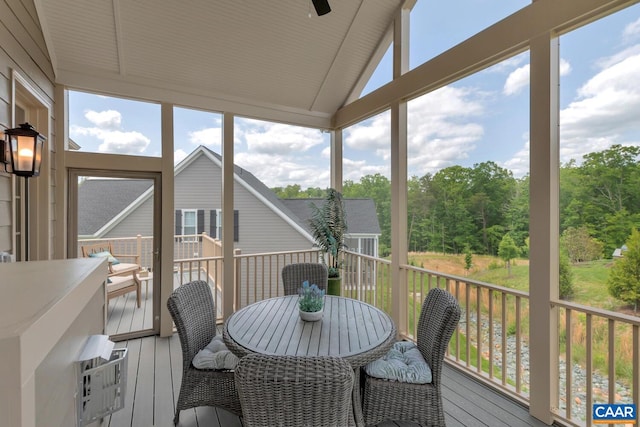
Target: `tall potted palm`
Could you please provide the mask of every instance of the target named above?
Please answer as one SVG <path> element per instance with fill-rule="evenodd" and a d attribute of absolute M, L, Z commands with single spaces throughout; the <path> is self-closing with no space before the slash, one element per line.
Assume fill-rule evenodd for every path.
<path fill-rule="evenodd" d="M 312 210 L 312 215 L 310 221 L 310 226 L 315 244 L 321 251 L 321 261 L 327 265 L 329 279 L 327 293 L 331 295 L 341 295 L 341 282 L 340 271 L 342 264 L 342 253 L 345 247 L 344 238 L 347 228 L 344 204 L 341 193 L 329 187 L 323 205 L 319 207 L 312 202 L 310 205 Z"/>

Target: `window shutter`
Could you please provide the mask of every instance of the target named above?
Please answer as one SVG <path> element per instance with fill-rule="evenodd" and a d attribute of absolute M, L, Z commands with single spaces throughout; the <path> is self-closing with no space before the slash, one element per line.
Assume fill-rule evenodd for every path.
<path fill-rule="evenodd" d="M 204 210 L 198 210 L 197 213 L 197 234 L 201 234 L 205 231 L 204 218 Z"/>
<path fill-rule="evenodd" d="M 216 210 L 211 210 L 210 213 L 210 233 L 209 233 L 211 238 L 217 238 L 216 232 L 217 228 L 216 226 L 217 224 L 217 214 Z"/>
<path fill-rule="evenodd" d="M 234 210 L 234 242 L 239 242 L 239 212 L 238 210 Z"/>
<path fill-rule="evenodd" d="M 180 210 L 176 210 L 175 213 L 175 235 L 182 235 L 182 211 Z"/>

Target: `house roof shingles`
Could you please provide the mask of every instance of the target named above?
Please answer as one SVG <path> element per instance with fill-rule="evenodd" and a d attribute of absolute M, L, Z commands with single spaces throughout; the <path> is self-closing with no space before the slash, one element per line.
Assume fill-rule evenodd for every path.
<path fill-rule="evenodd" d="M 344 198 L 345 214 L 348 234 L 381 234 L 379 223 L 377 218 L 375 204 L 372 199 L 356 199 Z M 310 232 L 309 221 L 311 219 L 312 211 L 309 204 L 312 203 L 319 207 L 323 204 L 324 199 L 320 198 L 307 198 L 305 199 L 281 199 L 284 205 L 288 207 L 302 222 L 306 230 Z"/>
<path fill-rule="evenodd" d="M 84 181 L 79 185 L 78 194 L 78 234 L 82 236 L 94 235 L 109 222 L 122 212 L 151 187 L 152 183 L 148 180 L 130 179 L 92 178 Z M 252 173 L 234 164 L 234 172 L 237 178 L 243 181 L 254 190 L 269 203 L 288 217 L 299 226 L 311 234 L 309 222 L 312 213 L 310 202 L 320 207 L 325 200 L 321 198 L 291 199 L 281 199 Z M 375 204 L 372 199 L 350 199 L 344 198 L 348 234 L 381 234 L 380 228 L 376 213 Z M 193 152 L 205 150 L 220 162 L 223 162 L 220 155 L 201 145 Z M 185 161 L 193 161 L 194 157 L 190 155 Z"/>
<path fill-rule="evenodd" d="M 129 179 L 89 178 L 80 183 L 78 187 L 78 234 L 82 236 L 93 235 L 145 192 L 153 184 L 151 180 Z"/>

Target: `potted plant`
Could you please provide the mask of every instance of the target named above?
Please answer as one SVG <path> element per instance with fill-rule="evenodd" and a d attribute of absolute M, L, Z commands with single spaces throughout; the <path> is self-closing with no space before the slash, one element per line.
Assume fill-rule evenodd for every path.
<path fill-rule="evenodd" d="M 321 319 L 323 314 L 324 298 L 325 291 L 320 289 L 315 283 L 310 285 L 308 281 L 304 281 L 299 291 L 299 314 L 302 320 L 309 321 L 316 321 Z"/>
<path fill-rule="evenodd" d="M 345 208 L 341 193 L 331 188 L 327 190 L 328 191 L 323 204 L 320 208 L 311 202 L 312 215 L 310 222 L 310 226 L 315 244 L 321 251 L 320 257 L 322 262 L 326 264 L 328 268 L 328 294 L 335 295 L 341 295 L 340 288 L 341 284 L 340 269 L 342 265 L 342 253 L 345 247 L 344 238 L 347 228 L 345 216 Z"/>

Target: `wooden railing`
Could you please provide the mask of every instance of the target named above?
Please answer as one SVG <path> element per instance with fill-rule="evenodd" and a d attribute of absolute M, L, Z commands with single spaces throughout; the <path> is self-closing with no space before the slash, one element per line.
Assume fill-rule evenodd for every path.
<path fill-rule="evenodd" d="M 484 381 L 488 381 L 496 388 L 524 402 L 528 402 L 528 369 L 521 369 L 523 362 L 523 352 L 528 339 L 529 299 L 527 293 L 482 282 L 423 269 L 408 265 L 401 267 L 407 274 L 408 307 L 406 320 L 408 325 L 407 338 L 414 339 L 417 335 L 416 329 L 421 310 L 421 304 L 430 289 L 437 287 L 447 290 L 455 296 L 461 306 L 462 314 L 457 331 L 453 335 L 447 356 L 447 360 Z"/>
<path fill-rule="evenodd" d="M 414 340 L 422 302 L 429 290 L 435 287 L 446 289 L 456 297 L 463 311 L 459 326 L 452 338 L 446 360 L 480 381 L 526 404 L 529 400 L 529 293 L 407 265 L 401 265 L 402 276 L 407 278 L 406 289 L 408 297 L 406 315 L 406 330 L 398 331 L 403 338 Z M 548 374 L 559 378 L 559 389 L 554 403 L 554 414 L 559 421 L 569 425 L 592 425 L 592 403 L 634 403 L 640 408 L 640 318 L 562 301 L 554 301 L 550 304 L 557 309 L 559 321 L 559 338 L 557 342 L 560 358 L 556 371 Z M 237 309 L 254 302 L 283 294 L 281 271 L 285 265 L 300 262 L 319 262 L 318 250 L 252 254 L 242 254 L 238 249 L 234 257 L 235 292 L 234 299 Z M 392 290 L 390 261 L 346 251 L 343 258 L 342 295 L 369 303 L 391 314 Z M 220 242 L 205 235 L 176 237 L 174 253 L 185 256 L 174 260 L 174 287 L 195 279 L 208 280 L 214 290 L 217 307 L 222 307 L 223 289 L 221 280 L 223 265 Z M 131 239 L 108 239 L 120 250 L 143 255 L 151 252 L 151 246 L 143 236 Z"/>
<path fill-rule="evenodd" d="M 559 324 L 559 346 L 561 357 L 557 375 L 561 378 L 559 398 L 556 403 L 558 417 L 573 423 L 592 425 L 592 404 L 597 403 L 633 403 L 640 408 L 640 318 L 563 301 L 553 301 L 552 306 L 558 308 Z"/>

